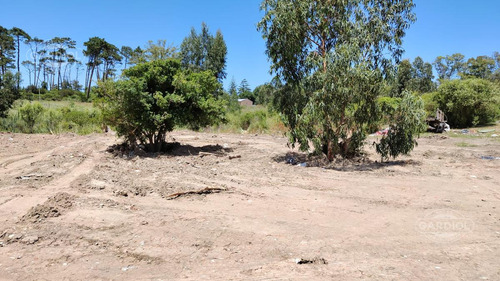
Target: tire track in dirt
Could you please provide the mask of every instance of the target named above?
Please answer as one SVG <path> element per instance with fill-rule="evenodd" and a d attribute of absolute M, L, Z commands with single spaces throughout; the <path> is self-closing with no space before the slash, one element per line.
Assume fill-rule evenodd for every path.
<path fill-rule="evenodd" d="M 82 140 L 81 139 L 67 143 L 62 149 L 66 152 L 71 152 L 92 151 L 84 161 L 68 170 L 64 175 L 54 179 L 42 187 L 35 189 L 26 190 L 20 194 L 11 194 L 2 197 L 7 198 L 5 202 L 0 206 L 0 217 L 4 217 L 4 224 L 11 223 L 18 221 L 30 208 L 43 203 L 50 197 L 62 191 L 73 193 L 70 187 L 72 182 L 81 176 L 92 171 L 96 165 L 105 156 L 105 149 L 115 141 L 114 137 L 106 136 L 100 136 L 96 137 Z M 33 157 L 25 158 L 13 163 L 6 168 L 7 172 L 3 176 L 11 176 L 21 171 L 23 166 L 40 161 L 46 160 L 47 156 L 51 155 L 56 152 L 61 154 L 61 146 L 53 149 L 35 154 Z"/>
<path fill-rule="evenodd" d="M 61 146 L 58 146 L 52 149 L 35 153 L 30 155 L 22 155 L 21 157 L 18 155 L 10 157 L 4 160 L 0 165 L 4 169 L 1 169 L 4 175 L 8 175 L 19 170 L 21 168 L 30 164 L 38 161 L 45 160 L 48 156 L 52 155 L 56 152 L 61 153 L 61 152 L 74 150 L 75 147 L 80 144 L 88 144 L 89 142 L 95 140 L 87 139 L 77 139 Z"/>

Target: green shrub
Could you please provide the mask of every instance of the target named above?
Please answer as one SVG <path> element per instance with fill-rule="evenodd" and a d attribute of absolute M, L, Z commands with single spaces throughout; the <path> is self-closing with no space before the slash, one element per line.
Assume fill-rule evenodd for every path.
<path fill-rule="evenodd" d="M 454 80 L 443 81 L 435 95 L 434 99 L 439 107 L 447 115 L 449 124 L 454 127 L 467 127 L 487 124 L 495 120 L 498 109 L 498 100 L 499 92 L 497 87 L 489 81 L 482 79 L 474 78 L 476 79 Z"/>
<path fill-rule="evenodd" d="M 264 110 L 258 110 L 256 111 L 245 112 L 240 116 L 239 121 L 239 127 L 243 130 L 247 130 L 251 132 L 263 132 L 267 130 L 269 128 L 267 123 L 268 115 L 266 111 Z"/>
<path fill-rule="evenodd" d="M 403 91 L 401 100 L 390 114 L 391 123 L 387 135 L 382 137 L 379 144 L 375 144 L 376 150 L 381 156 L 383 160 L 391 157 L 394 158 L 401 154 L 405 155 L 411 152 L 417 144 L 415 139 L 420 133 L 424 131 L 426 127 L 425 120 L 425 113 L 423 103 L 421 98 L 415 96 L 409 92 Z"/>
<path fill-rule="evenodd" d="M 39 102 L 29 103 L 29 102 L 24 104 L 20 109 L 19 107 L 19 113 L 21 117 L 22 120 L 26 123 L 29 133 L 33 133 L 35 125 L 42 115 L 45 109 Z"/>
<path fill-rule="evenodd" d="M 179 60 L 159 60 L 138 64 L 124 71 L 124 79 L 115 82 L 111 81 L 101 83 L 97 93 L 103 98 L 97 103 L 101 107 L 106 123 L 113 126 L 119 136 L 124 136 L 129 144 L 135 146 L 138 142 L 145 146 L 148 151 L 160 151 L 165 148 L 166 134 L 178 126 L 198 129 L 215 124 L 224 119 L 225 101 L 218 97 L 222 89 L 220 84 L 210 71 L 194 73 L 182 69 Z"/>
<path fill-rule="evenodd" d="M 52 134 L 56 134 L 60 132 L 61 130 L 61 123 L 63 120 L 63 115 L 60 110 L 59 110 L 50 109 L 45 112 L 44 120 L 45 122 L 45 126 L 48 132 Z"/>
<path fill-rule="evenodd" d="M 56 102 L 48 101 L 29 103 L 20 101 L 16 101 L 13 108 L 9 112 L 7 117 L 0 119 L 0 130 L 24 133 L 48 133 L 55 134 L 65 132 L 71 132 L 79 134 L 88 134 L 101 131 L 102 119 L 102 114 L 98 109 L 94 109 L 85 104 L 76 105 L 72 101 L 68 106 L 68 102 Z"/>
<path fill-rule="evenodd" d="M 0 118 L 5 117 L 8 111 L 11 107 L 14 102 L 19 96 L 19 92 L 16 87 L 17 76 L 10 72 L 6 72 L 2 78 L 0 75 Z"/>
<path fill-rule="evenodd" d="M 438 105 L 435 99 L 436 92 L 432 92 L 421 95 L 421 97 L 424 103 L 424 108 L 427 114 L 427 116 L 434 116 L 436 113 L 437 108 L 438 110 Z"/>

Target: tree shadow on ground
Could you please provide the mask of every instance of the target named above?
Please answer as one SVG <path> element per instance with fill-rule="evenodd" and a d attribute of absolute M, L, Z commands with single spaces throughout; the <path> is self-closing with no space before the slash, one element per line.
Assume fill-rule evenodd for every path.
<path fill-rule="evenodd" d="M 371 160 L 366 157 L 358 157 L 351 159 L 336 158 L 335 160 L 331 162 L 327 160 L 326 156 L 322 155 L 308 155 L 305 153 L 289 152 L 284 155 L 278 155 L 272 158 L 275 162 L 284 163 L 291 165 L 298 165 L 304 167 L 317 167 L 339 171 L 349 172 L 358 171 L 372 171 L 393 166 L 418 166 L 422 163 L 411 159 L 407 160 L 395 160 L 383 162 L 375 161 Z"/>
<path fill-rule="evenodd" d="M 139 147 L 132 148 L 125 143 L 113 145 L 107 148 L 106 152 L 113 154 L 115 156 L 125 158 L 141 157 L 142 158 L 155 158 L 161 156 L 197 156 L 214 155 L 220 157 L 225 156 L 229 153 L 234 151 L 230 148 L 225 148 L 220 145 L 214 145 L 194 146 L 187 144 L 181 144 L 178 142 L 170 142 L 165 145 L 164 149 L 160 152 L 149 152 L 145 151 Z"/>

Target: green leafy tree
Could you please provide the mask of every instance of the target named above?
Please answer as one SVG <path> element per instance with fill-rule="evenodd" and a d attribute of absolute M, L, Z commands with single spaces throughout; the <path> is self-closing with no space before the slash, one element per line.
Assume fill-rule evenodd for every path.
<path fill-rule="evenodd" d="M 105 42 L 100 56 L 101 56 L 103 63 L 103 74 L 102 79 L 105 80 L 109 79 L 109 78 L 114 76 L 115 70 L 115 65 L 121 62 L 122 58 L 120 54 L 120 50 L 114 45 L 110 43 L 106 42 Z"/>
<path fill-rule="evenodd" d="M 412 89 L 417 92 L 421 94 L 433 91 L 435 86 L 433 81 L 434 77 L 432 70 L 432 66 L 429 62 L 424 62 L 421 57 L 416 57 L 413 63 L 414 75 L 414 80 Z"/>
<path fill-rule="evenodd" d="M 222 34 L 219 29 L 214 37 L 210 32 L 208 26 L 204 23 L 202 23 L 201 31 L 198 34 L 192 27 L 190 35 L 183 40 L 180 49 L 180 54 L 183 66 L 196 71 L 204 71 L 211 70 L 218 80 L 221 81 L 226 78 L 226 74 L 225 70 L 226 64 L 227 47 Z"/>
<path fill-rule="evenodd" d="M 241 108 L 238 102 L 238 91 L 236 83 L 234 79 L 235 78 L 233 78 L 230 83 L 227 93 L 228 93 L 228 99 L 227 97 L 228 103 L 228 107 L 229 111 L 237 111 L 241 109 Z"/>
<path fill-rule="evenodd" d="M 19 109 L 19 113 L 21 117 L 21 118 L 26 124 L 30 133 L 34 133 L 34 128 L 36 124 L 45 111 L 45 109 L 41 104 L 37 102 L 31 103 L 27 102 L 20 108 Z"/>
<path fill-rule="evenodd" d="M 401 45 L 405 31 L 415 19 L 412 9 L 414 5 L 412 0 L 389 1 L 385 0 L 316 1 L 264 0 L 261 7 L 265 14 L 258 26 L 266 40 L 267 53 L 272 63 L 271 69 L 283 83 L 283 87 L 275 94 L 281 96 L 276 98 L 285 122 L 290 128 L 290 144 L 299 143 L 302 150 L 309 150 L 309 142 L 313 143 L 317 151 L 324 151 L 330 161 L 337 155 L 351 157 L 359 154 L 370 124 L 376 122 L 377 112 L 376 99 L 383 90 L 383 79 L 390 71 L 394 62 L 398 61 L 403 51 Z"/>
<path fill-rule="evenodd" d="M 438 75 L 438 79 L 450 79 L 463 72 L 465 66 L 464 55 L 459 53 L 455 53 L 455 54 L 444 57 L 439 55 L 434 62 L 434 66 Z"/>
<path fill-rule="evenodd" d="M 12 72 L 8 71 L 1 76 L 0 85 L 0 117 L 6 117 L 8 111 L 11 107 L 13 103 L 19 96 L 19 90 L 16 85 L 18 78 Z"/>
<path fill-rule="evenodd" d="M 76 42 L 68 37 L 55 37 L 47 42 L 48 47 L 52 49 L 52 51 L 48 53 L 51 57 L 51 62 L 58 66 L 56 71 L 57 79 L 57 89 L 60 89 L 63 81 L 63 76 L 61 72 L 62 65 L 71 61 L 74 60 L 73 55 L 68 53 L 67 50 L 76 48 Z M 55 74 L 53 77 L 52 85 L 55 85 Z"/>
<path fill-rule="evenodd" d="M 403 91 L 401 101 L 397 103 L 394 107 L 389 107 L 388 111 L 384 112 L 384 115 L 389 116 L 390 126 L 387 135 L 383 136 L 379 144 L 375 144 L 376 150 L 381 156 L 384 161 L 391 157 L 395 158 L 401 154 L 406 155 L 410 153 L 414 148 L 417 145 L 416 138 L 420 133 L 426 129 L 426 123 L 424 122 L 426 115 L 423 102 L 421 98 L 415 97 L 410 91 Z"/>
<path fill-rule="evenodd" d="M 455 80 L 447 80 L 442 82 L 434 96 L 439 108 L 447 115 L 449 124 L 454 127 L 466 127 L 487 124 L 495 119 L 499 104 L 500 94 L 497 87 L 490 81 L 483 79 L 473 78 L 475 79 Z"/>
<path fill-rule="evenodd" d="M 171 58 L 175 58 L 177 55 L 177 49 L 175 46 L 171 45 L 167 45 L 166 40 L 157 40 L 156 44 L 154 42 L 150 40 L 147 45 L 145 50 L 143 52 L 145 60 L 147 61 L 162 60 Z"/>
<path fill-rule="evenodd" d="M 86 78 L 85 82 L 86 94 L 87 99 L 89 99 L 93 76 L 95 71 L 97 70 L 97 79 L 100 80 L 99 70 L 99 66 L 103 64 L 103 74 L 102 79 L 105 80 L 112 76 L 114 72 L 114 68 L 115 64 L 121 61 L 121 57 L 119 53 L 119 49 L 114 45 L 108 42 L 104 39 L 97 37 L 93 37 L 83 44 L 87 48 L 83 51 L 84 55 L 88 57 Z"/>
<path fill-rule="evenodd" d="M 396 78 L 392 93 L 392 97 L 401 97 L 406 89 L 412 91 L 414 82 L 415 71 L 410 61 L 406 59 L 401 61 L 397 68 Z"/>
<path fill-rule="evenodd" d="M 44 50 L 41 48 L 45 45 L 43 40 L 36 37 L 32 38 L 31 38 L 25 42 L 29 45 L 32 62 L 28 64 L 32 66 L 33 79 L 32 79 L 34 87 L 38 87 L 39 77 L 40 75 L 41 63 L 40 61 Z"/>
<path fill-rule="evenodd" d="M 124 65 L 123 69 L 126 69 L 128 64 L 134 53 L 134 51 L 131 47 L 127 46 L 122 46 L 120 50 L 120 53 L 124 60 Z"/>
<path fill-rule="evenodd" d="M 254 96 L 256 100 L 255 99 L 256 104 L 268 105 L 271 104 L 273 98 L 273 94 L 275 90 L 271 83 L 266 83 L 256 87 L 253 92 L 253 96 Z"/>
<path fill-rule="evenodd" d="M 0 26 L 0 83 L 3 78 L 3 76 L 7 73 L 8 69 L 13 67 L 12 63 L 14 62 L 15 50 L 16 50 L 15 45 L 14 39 L 10 31 L 4 27 Z"/>
<path fill-rule="evenodd" d="M 463 78 L 477 78 L 490 79 L 495 69 L 496 64 L 494 58 L 487 56 L 479 56 L 475 58 L 470 58 L 467 62 L 464 73 Z"/>
<path fill-rule="evenodd" d="M 239 87 L 238 88 L 238 97 L 241 99 L 248 99 L 255 103 L 256 98 L 255 97 L 246 79 L 243 79 L 241 82 Z"/>
<path fill-rule="evenodd" d="M 213 94 L 220 92 L 221 85 L 210 71 L 195 73 L 183 70 L 178 60 L 168 59 L 170 60 L 154 60 L 150 62 L 138 64 L 124 71 L 124 79 L 116 82 L 111 81 L 101 82 L 98 91 L 102 98 L 99 103 L 104 115 L 104 120 L 115 128 L 119 136 L 123 136 L 130 145 L 134 147 L 139 143 L 145 146 L 148 151 L 162 151 L 165 147 L 167 133 L 173 130 L 175 126 L 186 126 L 196 129 L 216 123 L 224 119 L 225 101 Z"/>
<path fill-rule="evenodd" d="M 491 79 L 496 82 L 499 83 L 500 83 L 500 53 L 498 52 L 494 52 L 493 57 L 495 61 L 496 65 L 496 67 L 494 72 L 492 75 Z"/>
<path fill-rule="evenodd" d="M 144 50 L 139 46 L 134 49 L 130 59 L 130 64 L 136 64 L 143 63 L 147 61 L 146 59 Z"/>
<path fill-rule="evenodd" d="M 97 67 L 102 63 L 101 54 L 103 50 L 103 46 L 105 45 L 105 40 L 101 38 L 97 37 L 92 37 L 86 42 L 84 42 L 85 50 L 83 51 L 84 55 L 88 57 L 86 77 L 85 84 L 86 96 L 89 100 L 91 85 L 94 73 Z"/>

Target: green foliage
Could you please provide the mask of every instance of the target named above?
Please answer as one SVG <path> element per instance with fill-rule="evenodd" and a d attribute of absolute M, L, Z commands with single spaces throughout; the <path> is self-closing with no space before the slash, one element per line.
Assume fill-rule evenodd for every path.
<path fill-rule="evenodd" d="M 421 99 L 406 91 L 400 101 L 395 108 L 391 109 L 389 116 L 391 121 L 387 136 L 383 136 L 379 143 L 375 144 L 377 153 L 381 155 L 382 159 L 395 158 L 401 154 L 405 155 L 410 153 L 417 144 L 415 140 L 418 135 L 426 129 L 426 125 L 425 120 L 426 114 L 423 107 L 423 103 Z"/>
<path fill-rule="evenodd" d="M 450 79 L 463 72 L 465 65 L 464 59 L 464 55 L 459 53 L 455 53 L 455 54 L 444 57 L 439 55 L 434 62 L 435 68 L 438 74 L 438 79 Z"/>
<path fill-rule="evenodd" d="M 153 41 L 149 40 L 145 50 L 142 53 L 143 56 L 145 61 L 163 60 L 171 58 L 175 58 L 177 55 L 177 49 L 175 46 L 166 44 L 166 40 L 157 40 L 157 43 L 153 43 Z"/>
<path fill-rule="evenodd" d="M 210 70 L 216 77 L 221 82 L 226 76 L 225 68 L 226 64 L 227 47 L 222 34 L 219 29 L 214 37 L 212 34 L 210 34 L 208 26 L 204 23 L 202 23 L 201 31 L 198 34 L 193 27 L 189 36 L 184 39 L 181 45 L 181 50 L 180 54 L 182 59 L 182 65 L 185 67 L 194 71 L 205 71 Z"/>
<path fill-rule="evenodd" d="M 443 81 L 435 95 L 434 98 L 440 109 L 447 115 L 449 124 L 453 127 L 466 127 L 487 124 L 494 121 L 499 106 L 498 102 L 499 90 L 494 84 L 485 79 L 477 79 L 453 80 Z"/>
<path fill-rule="evenodd" d="M 392 65 L 399 60 L 402 53 L 401 43 L 406 30 L 415 19 L 412 9 L 414 5 L 412 0 L 395 1 L 379 0 L 355 1 L 319 1 L 264 0 L 260 8 L 266 12 L 258 26 L 266 40 L 267 53 L 272 63 L 272 70 L 284 85 L 276 91 L 275 100 L 286 124 L 290 128 L 289 139 L 292 144 L 299 143 L 301 150 L 308 150 L 312 141 L 316 150 L 325 152 L 329 160 L 333 160 L 335 155 L 346 157 L 352 157 L 359 154 L 367 133 L 367 128 L 377 120 L 379 113 L 376 102 L 377 97 L 384 91 L 383 77 L 392 71 Z"/>
<path fill-rule="evenodd" d="M 401 97 L 401 96 L 405 90 L 416 92 L 421 94 L 429 92 L 434 90 L 435 86 L 432 80 L 434 77 L 432 71 L 432 65 L 429 63 L 423 61 L 421 57 L 416 57 L 413 63 L 408 60 L 404 60 L 399 64 L 394 86 L 392 92 L 392 96 L 397 97 Z"/>
<path fill-rule="evenodd" d="M 2 76 L 6 74 L 9 68 L 13 68 L 14 57 L 16 48 L 14 39 L 12 36 L 11 32 L 7 29 L 0 25 L 0 81 L 1 83 Z"/>
<path fill-rule="evenodd" d="M 230 112 L 227 117 L 227 122 L 212 128 L 218 131 L 237 133 L 245 132 L 250 133 L 273 133 L 282 134 L 286 132 L 286 129 L 279 116 L 276 112 L 267 110 L 265 107 L 259 106 L 253 107 L 244 107 L 239 111 Z"/>
<path fill-rule="evenodd" d="M 64 132 L 71 132 L 79 134 L 87 134 L 102 131 L 101 127 L 102 123 L 102 116 L 99 110 L 93 109 L 90 104 L 79 103 L 78 105 L 73 103 L 63 102 L 44 101 L 31 103 L 31 104 L 17 100 L 13 108 L 9 113 L 8 116 L 0 120 L 0 130 L 24 133 L 47 133 L 56 134 Z"/>
<path fill-rule="evenodd" d="M 0 118 L 5 117 L 8 111 L 11 107 L 14 101 L 19 97 L 19 93 L 16 84 L 17 79 L 15 74 L 14 76 L 11 72 L 6 72 L 4 75 L 0 75 Z"/>
<path fill-rule="evenodd" d="M 99 85 L 98 93 L 101 98 L 97 103 L 102 109 L 105 122 L 115 127 L 118 135 L 123 136 L 129 144 L 135 146 L 138 142 L 145 146 L 149 151 L 160 151 L 165 148 L 166 134 L 177 126 L 186 126 L 196 129 L 224 120 L 224 111 L 225 103 L 219 96 L 221 85 L 210 71 L 195 73 L 181 69 L 181 63 L 176 60 L 171 59 L 167 60 L 157 60 L 136 65 L 124 71 L 124 75 L 126 79 L 115 82 L 108 81 Z"/>
<path fill-rule="evenodd" d="M 21 118 L 26 124 L 30 133 L 34 133 L 34 127 L 37 122 L 40 118 L 44 112 L 44 108 L 40 103 L 36 102 L 32 103 L 26 103 L 20 108 L 19 109 L 19 113 L 21 117 Z"/>
<path fill-rule="evenodd" d="M 228 111 L 230 112 L 239 111 L 241 110 L 241 106 L 239 104 L 238 99 L 238 95 L 236 83 L 234 79 L 235 78 L 233 78 L 230 83 L 226 97 Z"/>
<path fill-rule="evenodd" d="M 490 79 L 494 71 L 496 66 L 495 61 L 492 57 L 486 56 L 479 56 L 476 58 L 470 58 L 467 62 L 465 70 L 462 78 L 477 78 Z"/>
<path fill-rule="evenodd" d="M 424 108 L 427 114 L 427 116 L 435 116 L 436 112 L 437 108 L 438 110 L 438 105 L 435 99 L 436 92 L 429 92 L 431 93 L 426 93 L 421 96 L 422 99 L 424 103 Z"/>
<path fill-rule="evenodd" d="M 21 92 L 21 98 L 28 100 L 35 100 L 58 101 L 86 101 L 86 95 L 82 92 L 68 88 L 63 89 L 53 89 L 49 91 L 44 89 L 40 89 L 40 95 L 36 89 L 34 93 L 29 89 Z"/>
<path fill-rule="evenodd" d="M 248 99 L 252 101 L 254 104 L 256 101 L 256 97 L 252 91 L 251 90 L 247 80 L 245 79 L 243 79 L 240 84 L 239 88 L 238 89 L 238 98 L 243 99 Z"/>
<path fill-rule="evenodd" d="M 88 57 L 87 68 L 87 75 L 85 84 L 86 92 L 86 99 L 89 100 L 91 87 L 93 76 L 95 69 L 102 65 L 103 65 L 103 71 L 102 80 L 105 80 L 109 78 L 114 76 L 114 67 L 116 63 L 120 62 L 122 58 L 120 54 L 120 50 L 116 46 L 112 44 L 107 42 L 105 39 L 97 37 L 92 37 L 86 42 L 84 42 L 85 50 L 83 51 L 84 55 Z"/>
<path fill-rule="evenodd" d="M 270 83 L 266 83 L 258 86 L 254 89 L 253 94 L 254 98 L 255 96 L 255 104 L 270 105 L 272 102 L 273 98 L 273 94 L 275 90 L 275 89 Z"/>

